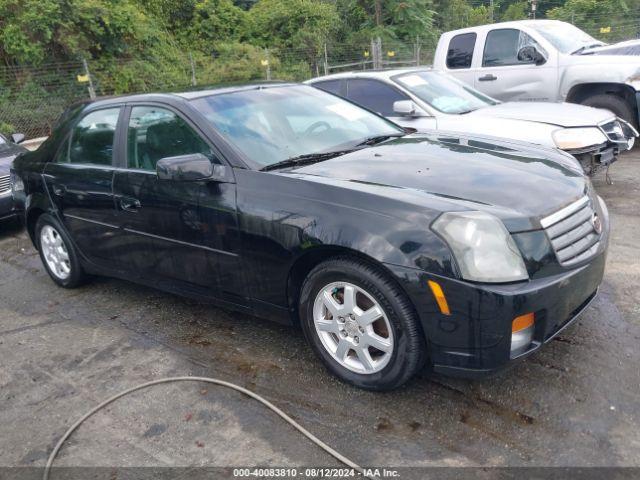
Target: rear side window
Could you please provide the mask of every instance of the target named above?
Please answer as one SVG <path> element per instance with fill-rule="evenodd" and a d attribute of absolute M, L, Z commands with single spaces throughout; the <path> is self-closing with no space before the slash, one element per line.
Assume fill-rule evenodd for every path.
<path fill-rule="evenodd" d="M 383 116 L 394 116 L 393 106 L 395 101 L 408 100 L 409 98 L 394 88 L 380 81 L 365 79 L 354 79 L 348 81 L 348 87 L 347 98 L 355 103 L 364 107 Z"/>
<path fill-rule="evenodd" d="M 128 168 L 155 171 L 158 160 L 163 158 L 190 154 L 201 153 L 214 160 L 214 154 L 209 146 L 185 121 L 172 111 L 162 108 L 151 106 L 132 107 L 128 128 Z M 214 163 L 220 163 L 216 159 Z"/>
<path fill-rule="evenodd" d="M 516 29 L 497 29 L 489 32 L 486 39 L 483 58 L 483 67 L 516 65 L 533 63 L 529 60 L 518 60 L 518 53 L 524 46 L 533 46 L 539 51 L 544 54 L 544 49 L 526 33 Z"/>
<path fill-rule="evenodd" d="M 118 119 L 120 112 L 120 107 L 94 111 L 88 114 L 81 119 L 72 130 L 70 136 L 63 144 L 55 159 L 59 163 L 112 165 L 115 133 Z"/>
<path fill-rule="evenodd" d="M 337 95 L 341 95 L 341 80 L 326 80 L 328 81 L 314 82 L 313 86 L 327 92 Z"/>
<path fill-rule="evenodd" d="M 475 46 L 477 36 L 476 33 L 466 33 L 464 34 L 456 35 L 451 39 L 447 53 L 446 64 L 448 69 L 461 69 L 470 68 L 472 64 L 473 53 Z"/>

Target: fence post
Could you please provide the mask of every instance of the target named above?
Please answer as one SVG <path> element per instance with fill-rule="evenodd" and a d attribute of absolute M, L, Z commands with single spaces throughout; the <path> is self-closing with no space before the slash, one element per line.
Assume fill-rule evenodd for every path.
<path fill-rule="evenodd" d="M 193 53 L 189 52 L 189 56 L 191 71 L 191 85 L 196 87 L 197 83 L 195 70 L 195 66 L 192 54 Z"/>
<path fill-rule="evenodd" d="M 419 66 L 420 64 L 420 47 L 421 49 L 420 43 L 420 39 L 419 35 L 416 36 L 415 53 L 415 62 L 416 66 Z"/>
<path fill-rule="evenodd" d="M 269 48 L 266 48 L 266 79 L 267 81 L 271 81 L 271 72 L 270 61 Z"/>
<path fill-rule="evenodd" d="M 91 75 L 85 58 L 83 56 L 82 58 L 82 62 L 84 69 L 85 74 L 88 78 L 88 89 L 89 95 L 92 100 L 96 98 L 95 90 L 94 87 Z"/>
<path fill-rule="evenodd" d="M 328 69 L 329 71 L 328 64 L 328 60 L 327 45 L 325 41 L 324 46 L 324 74 L 325 76 L 328 75 Z"/>

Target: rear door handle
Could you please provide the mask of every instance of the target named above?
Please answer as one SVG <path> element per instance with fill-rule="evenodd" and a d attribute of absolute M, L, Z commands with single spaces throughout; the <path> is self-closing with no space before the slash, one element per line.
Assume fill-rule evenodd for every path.
<path fill-rule="evenodd" d="M 141 208 L 141 204 L 139 200 L 134 198 L 126 197 L 122 197 L 119 202 L 122 210 L 126 211 L 135 212 Z"/>
<path fill-rule="evenodd" d="M 478 80 L 481 81 L 493 81 L 497 80 L 497 77 L 492 74 L 488 74 L 484 76 L 479 78 Z"/>

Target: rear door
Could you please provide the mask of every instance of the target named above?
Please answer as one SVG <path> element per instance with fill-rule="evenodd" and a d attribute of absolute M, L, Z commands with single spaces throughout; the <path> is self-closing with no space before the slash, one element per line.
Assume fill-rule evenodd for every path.
<path fill-rule="evenodd" d="M 115 174 L 114 189 L 117 221 L 122 230 L 122 259 L 141 275 L 150 276 L 158 281 L 179 282 L 186 288 L 220 297 L 227 290 L 220 285 L 226 271 L 238 271 L 239 249 L 235 202 L 235 186 L 230 168 L 222 160 L 218 152 L 186 117 L 172 107 L 161 104 L 134 105 L 129 106 L 126 124 L 126 153 L 123 165 Z M 162 158 L 202 152 L 214 163 L 224 166 L 229 173 L 229 181 L 216 182 L 159 180 L 156 173 L 156 163 Z M 235 289 L 232 281 L 224 285 L 231 290 Z"/>
<path fill-rule="evenodd" d="M 555 101 L 556 95 L 557 71 L 557 58 L 553 52 L 548 52 L 534 39 L 524 31 L 513 28 L 500 28 L 487 31 L 486 36 L 480 58 L 474 59 L 474 63 L 479 65 L 475 72 L 474 84 L 475 88 L 492 97 L 505 101 Z M 547 58 L 545 64 L 537 65 L 531 61 L 517 58 L 519 51 L 526 46 L 533 46 Z"/>
<path fill-rule="evenodd" d="M 57 208 L 59 217 L 68 230 L 82 254 L 94 263 L 108 265 L 113 258 L 116 222 L 115 217 L 112 184 L 117 156 L 115 147 L 117 143 L 120 121 L 123 110 L 122 106 L 110 106 L 89 112 L 82 116 L 71 130 L 59 149 L 53 161 L 46 164 L 44 171 L 45 180 L 50 197 Z"/>

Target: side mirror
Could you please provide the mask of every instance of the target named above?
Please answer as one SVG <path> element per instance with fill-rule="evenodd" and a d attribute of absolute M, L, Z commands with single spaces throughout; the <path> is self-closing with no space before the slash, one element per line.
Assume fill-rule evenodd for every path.
<path fill-rule="evenodd" d="M 419 117 L 424 116 L 417 106 L 413 101 L 409 100 L 403 100 L 399 101 L 395 101 L 393 105 L 393 110 L 395 114 L 399 116 L 414 117 Z"/>
<path fill-rule="evenodd" d="M 25 139 L 25 135 L 21 133 L 15 133 L 11 135 L 11 141 L 16 144 L 18 144 L 24 141 Z"/>
<path fill-rule="evenodd" d="M 546 59 L 542 53 L 538 51 L 536 47 L 532 45 L 528 45 L 521 48 L 518 52 L 517 57 L 518 61 L 525 63 L 529 63 L 537 65 L 541 65 L 546 63 Z"/>
<path fill-rule="evenodd" d="M 161 180 L 186 181 L 196 181 L 220 179 L 224 177 L 224 171 L 225 167 L 221 165 L 214 165 L 208 157 L 200 153 L 190 154 L 163 158 L 158 161 L 156 165 L 157 176 Z"/>

